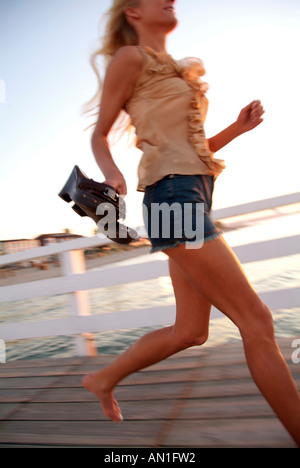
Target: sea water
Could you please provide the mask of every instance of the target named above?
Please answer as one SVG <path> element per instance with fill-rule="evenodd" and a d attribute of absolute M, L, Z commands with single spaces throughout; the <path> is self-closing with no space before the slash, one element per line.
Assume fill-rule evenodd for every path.
<path fill-rule="evenodd" d="M 113 313 L 118 311 L 122 311 L 174 304 L 175 302 L 171 281 L 169 277 L 161 277 L 151 280 L 101 288 L 88 291 L 91 314 Z M 300 247 L 299 254 L 268 260 L 250 263 L 243 265 L 245 272 L 257 293 L 293 287 L 299 287 L 300 281 Z M 23 301 L 17 301 L 0 305 L 0 322 L 7 323 L 29 321 L 45 321 L 60 318 L 67 317 L 70 312 L 69 295 L 57 295 L 51 297 L 39 298 Z M 6 361 L 25 359 L 37 359 L 70 357 L 74 355 L 74 340 L 72 336 L 60 336 L 62 337 L 43 338 L 10 342 L 6 343 Z M 257 241 L 297 234 L 300 230 L 300 215 L 293 214 L 279 219 L 261 220 L 239 229 L 224 233 L 224 236 L 230 245 L 239 245 Z M 154 327 L 98 333 L 94 334 L 98 354 L 118 354 L 123 351 L 138 338 Z M 296 338 L 300 338 L 300 297 L 299 307 L 291 309 L 272 310 L 277 337 L 289 337 L 292 341 Z M 209 340 L 204 346 L 216 346 L 240 340 L 240 335 L 237 329 L 227 317 L 211 319 Z M 161 253 L 143 256 L 98 268 L 102 269 L 140 263 L 151 262 L 166 257 Z"/>

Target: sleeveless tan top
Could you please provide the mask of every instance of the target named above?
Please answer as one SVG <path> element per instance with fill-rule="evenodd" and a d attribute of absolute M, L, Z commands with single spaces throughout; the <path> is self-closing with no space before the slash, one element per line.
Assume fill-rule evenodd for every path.
<path fill-rule="evenodd" d="M 199 78 L 206 73 L 201 60 L 194 58 L 187 58 L 176 62 L 169 54 L 155 52 L 149 48 L 139 48 L 144 58 L 143 69 L 132 95 L 125 108 L 136 130 L 137 141 L 136 145 L 143 153 L 138 169 L 138 191 L 144 191 L 146 186 L 151 185 L 166 176 L 172 174 L 194 175 L 199 174 L 210 174 L 216 178 L 225 167 L 224 161 L 215 159 L 208 146 L 203 127 L 207 111 L 208 103 L 205 93 L 209 86 Z"/>

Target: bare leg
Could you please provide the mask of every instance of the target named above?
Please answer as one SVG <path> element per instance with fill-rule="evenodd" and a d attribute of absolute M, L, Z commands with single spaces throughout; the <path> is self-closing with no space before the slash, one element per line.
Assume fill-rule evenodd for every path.
<path fill-rule="evenodd" d="M 112 395 L 114 387 L 122 378 L 139 369 L 150 365 L 186 347 L 204 342 L 207 336 L 210 303 L 214 305 L 232 320 L 239 328 L 244 344 L 247 361 L 253 377 L 258 387 L 298 445 L 300 446 L 300 402 L 297 388 L 275 341 L 272 317 L 270 311 L 262 302 L 249 283 L 240 264 L 223 238 L 206 243 L 201 249 L 195 250 L 186 249 L 183 245 L 164 251 L 170 258 L 170 265 L 177 305 L 177 317 L 175 326 L 149 334 L 142 338 L 112 364 L 98 373 L 86 377 L 83 382 L 86 388 L 96 394 L 100 400 L 106 415 L 114 420 L 120 420 L 120 414 Z"/>
<path fill-rule="evenodd" d="M 248 281 L 239 262 L 223 238 L 219 238 L 204 245 L 202 249 L 196 250 L 189 250 L 181 246 L 175 249 L 170 249 L 166 252 L 178 265 L 186 277 L 205 298 L 225 314 L 238 326 L 243 340 L 246 357 L 250 371 L 258 387 L 279 418 L 296 442 L 300 447 L 300 404 L 299 393 L 286 363 L 277 345 L 274 335 L 273 320 L 269 310 L 254 291 Z"/>
<path fill-rule="evenodd" d="M 149 366 L 193 345 L 201 345 L 206 341 L 208 334 L 209 321 L 211 306 L 197 291 L 188 281 L 174 262 L 170 259 L 170 274 L 172 279 L 176 300 L 176 322 L 174 326 L 154 331 L 147 334 L 141 338 L 111 364 L 99 372 L 88 375 L 83 379 L 83 384 L 86 388 L 97 396 L 107 417 L 115 421 L 122 420 L 121 412 L 113 396 L 113 390 L 118 383 L 127 376 L 139 370 Z"/>

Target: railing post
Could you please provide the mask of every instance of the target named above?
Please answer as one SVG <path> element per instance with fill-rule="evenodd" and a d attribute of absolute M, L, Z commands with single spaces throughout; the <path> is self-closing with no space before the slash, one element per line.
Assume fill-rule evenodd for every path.
<path fill-rule="evenodd" d="M 60 255 L 63 276 L 85 273 L 86 270 L 85 265 L 84 253 L 80 249 L 75 251 L 69 251 L 65 252 Z M 90 315 L 90 311 L 88 293 L 87 291 L 76 291 L 70 294 L 71 316 L 85 316 Z M 75 343 L 76 355 L 81 356 L 92 356 L 97 354 L 92 333 L 85 333 L 75 337 Z"/>

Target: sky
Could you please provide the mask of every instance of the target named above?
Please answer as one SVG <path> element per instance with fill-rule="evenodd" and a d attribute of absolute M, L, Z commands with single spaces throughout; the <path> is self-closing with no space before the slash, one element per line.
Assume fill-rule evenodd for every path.
<path fill-rule="evenodd" d="M 62 232 L 65 228 L 76 234 L 93 235 L 95 225 L 91 220 L 79 217 L 57 195 L 76 164 L 90 177 L 100 182 L 104 179 L 94 159 L 90 144 L 91 130 L 85 130 L 94 120 L 81 115 L 82 105 L 95 94 L 97 82 L 89 61 L 91 53 L 98 47 L 104 24 L 102 17 L 111 4 L 108 0 L 0 0 L 0 198 L 1 204 L 0 239 L 33 238 L 44 233 Z M 211 137 L 236 120 L 241 109 L 254 99 L 260 99 L 265 109 L 264 123 L 256 129 L 240 137 L 217 153 L 216 157 L 226 160 L 227 168 L 217 180 L 214 195 L 214 209 L 299 191 L 300 153 L 299 149 L 300 69 L 299 53 L 300 33 L 300 0 L 177 0 L 176 7 L 180 26 L 168 37 L 168 51 L 176 59 L 190 56 L 201 57 L 207 72 L 205 79 L 211 87 L 207 95 L 210 103 L 205 129 L 207 137 Z M 128 215 L 126 222 L 133 227 L 142 224 L 142 194 L 136 191 L 137 181 L 136 173 L 141 154 L 124 139 L 110 149 L 127 182 L 128 192 L 126 199 Z"/>

